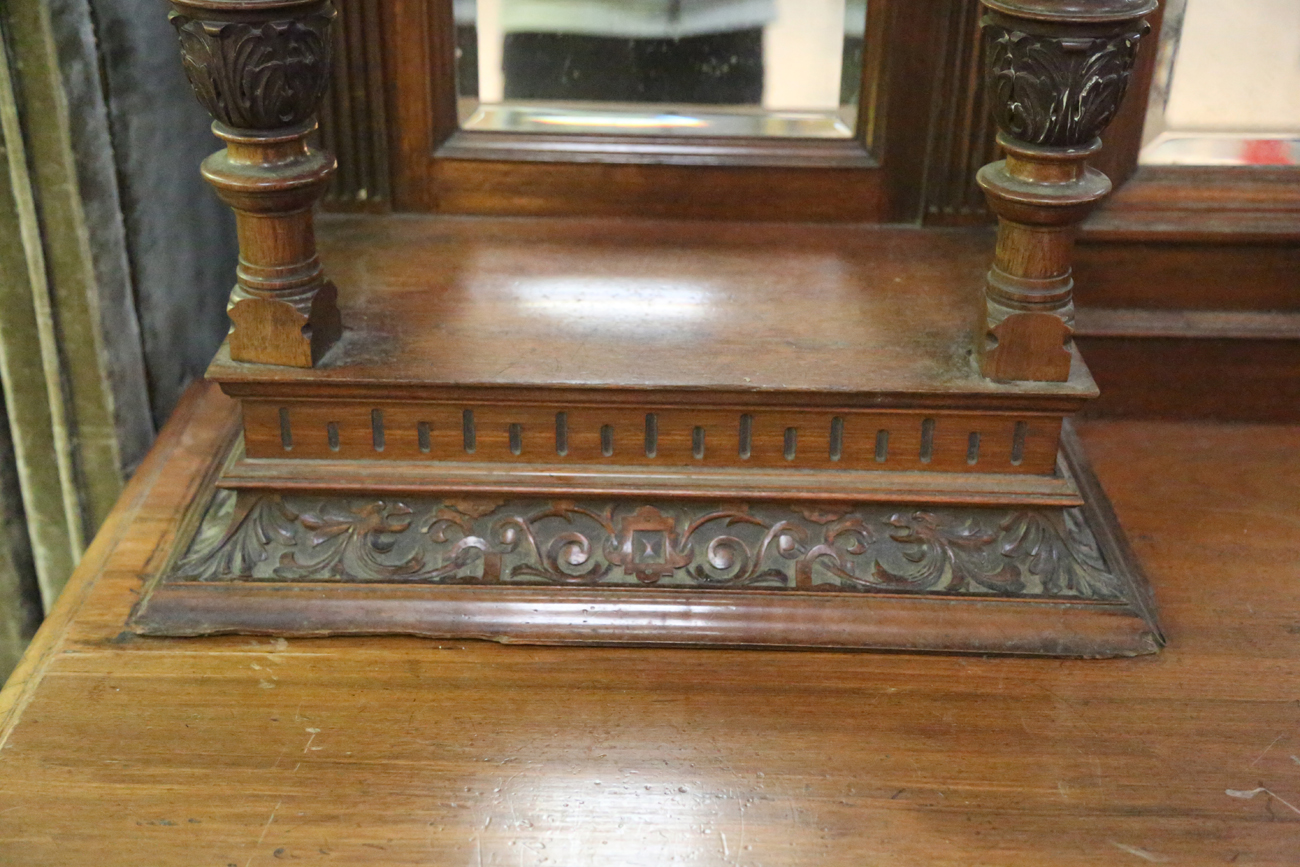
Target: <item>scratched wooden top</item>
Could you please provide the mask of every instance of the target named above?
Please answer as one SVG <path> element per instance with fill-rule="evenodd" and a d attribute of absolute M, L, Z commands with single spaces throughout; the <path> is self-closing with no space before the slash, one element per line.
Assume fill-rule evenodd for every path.
<path fill-rule="evenodd" d="M 143 467 L 0 702 L 0 864 L 65 866 L 316 865 L 961 865 L 1296 865 L 1300 839 L 1300 427 L 1118 422 L 1085 424 L 1083 439 L 1154 586 L 1171 644 L 1160 656 L 1101 662 L 785 652 L 543 648 L 392 638 L 273 641 L 265 639 L 142 640 L 121 635 L 143 571 L 153 567 L 231 406 L 211 392 L 188 403 Z"/>
<path fill-rule="evenodd" d="M 307 387 L 449 385 L 854 393 L 1090 397 L 1096 390 L 1084 364 L 1076 362 L 1069 383 L 993 383 L 981 377 L 970 356 L 983 309 L 984 276 L 992 256 L 993 235 L 984 229 L 922 232 L 912 228 L 573 219 L 532 220 L 394 215 L 386 217 L 332 215 L 319 221 L 321 257 L 338 288 L 346 334 L 315 370 L 231 363 L 223 347 L 209 373 L 224 382 Z"/>

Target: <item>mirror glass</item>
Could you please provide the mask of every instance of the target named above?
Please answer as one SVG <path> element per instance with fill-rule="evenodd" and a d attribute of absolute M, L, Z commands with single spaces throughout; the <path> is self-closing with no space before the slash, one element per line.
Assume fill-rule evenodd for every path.
<path fill-rule="evenodd" d="M 467 130 L 691 136 L 764 136 L 845 139 L 855 134 L 862 69 L 867 0 L 454 0 L 460 123 Z"/>
<path fill-rule="evenodd" d="M 1300 2 L 1296 0 L 1167 0 L 1139 162 L 1145 165 L 1300 165 Z"/>

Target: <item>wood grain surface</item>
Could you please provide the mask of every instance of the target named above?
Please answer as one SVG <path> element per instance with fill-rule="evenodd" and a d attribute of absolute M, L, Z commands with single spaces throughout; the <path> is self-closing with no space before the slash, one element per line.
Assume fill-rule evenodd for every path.
<path fill-rule="evenodd" d="M 189 479 L 200 477 L 228 414 L 191 396 L 140 471 L 0 701 L 0 863 L 8 865 L 268 865 L 280 863 L 402 865 L 1040 865 L 1295 864 L 1300 850 L 1300 525 L 1300 427 L 1092 421 L 1081 429 L 1092 460 L 1153 583 L 1170 643 L 1159 657 L 1103 662 L 838 653 L 544 648 L 393 638 L 160 640 L 123 636 L 123 624 L 142 582 L 169 545 Z"/>
<path fill-rule="evenodd" d="M 1085 366 L 1076 359 L 1069 383 L 991 383 L 970 362 L 992 237 L 988 231 L 635 220 L 465 218 L 406 215 L 327 215 L 318 222 L 322 259 L 336 284 L 347 332 L 338 346 L 312 371 L 231 363 L 224 347 L 208 373 L 231 393 L 338 398 L 359 393 L 438 400 L 447 389 L 488 386 L 500 392 L 539 389 L 607 388 L 612 391 L 657 390 L 681 400 L 694 391 L 785 395 L 787 403 L 836 392 L 831 400 L 877 406 L 905 394 L 913 407 L 928 397 L 971 409 L 1009 408 L 1073 412 L 1096 393 Z"/>

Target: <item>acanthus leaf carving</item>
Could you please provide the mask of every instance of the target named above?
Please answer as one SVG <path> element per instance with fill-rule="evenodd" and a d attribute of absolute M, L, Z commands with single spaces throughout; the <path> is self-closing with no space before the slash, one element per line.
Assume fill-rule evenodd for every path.
<path fill-rule="evenodd" d="M 328 86 L 332 47 L 330 28 L 336 12 L 327 4 L 322 9 L 300 18 L 249 23 L 234 21 L 204 21 L 174 11 L 168 16 L 180 39 L 184 69 L 198 99 L 214 118 L 226 126 L 242 130 L 271 131 L 304 124 L 316 114 Z"/>
<path fill-rule="evenodd" d="M 538 585 L 596 587 L 612 586 L 909 593 L 1114 599 L 1123 596 L 1122 581 L 1109 568 L 1086 524 L 1071 510 L 1001 510 L 970 508 L 900 511 L 872 505 L 828 512 L 767 504 L 750 505 L 505 502 L 477 506 L 430 500 L 392 501 L 255 494 L 237 508 L 213 505 L 171 579 L 207 581 L 302 581 Z"/>
<path fill-rule="evenodd" d="M 999 127 L 1014 138 L 1029 144 L 1076 148 L 1090 144 L 1113 119 L 1128 87 L 1140 40 L 1149 30 L 1149 25 L 1140 21 L 1116 35 L 1104 37 L 1047 36 L 1029 33 L 986 19 L 984 25 L 986 44 L 986 80 L 992 110 Z"/>

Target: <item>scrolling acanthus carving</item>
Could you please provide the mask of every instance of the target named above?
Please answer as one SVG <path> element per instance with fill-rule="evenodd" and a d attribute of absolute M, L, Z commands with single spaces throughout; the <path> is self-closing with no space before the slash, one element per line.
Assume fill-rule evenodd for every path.
<path fill-rule="evenodd" d="M 302 581 L 530 585 L 541 586 L 710 588 L 1065 597 L 1110 600 L 1123 597 L 1122 582 L 1107 565 L 1096 542 L 1075 510 L 1012 511 L 971 508 L 902 511 L 874 506 L 835 509 L 770 505 L 644 504 L 411 500 L 407 502 L 279 495 L 252 495 L 237 504 L 233 493 L 218 492 L 185 556 L 168 581 Z"/>
<path fill-rule="evenodd" d="M 330 26 L 337 12 L 329 5 L 303 18 L 255 23 L 196 20 L 174 11 L 168 16 L 180 39 L 184 69 L 199 100 L 219 122 L 236 129 L 267 131 L 304 124 L 314 116 L 328 86 L 331 57 Z"/>
<path fill-rule="evenodd" d="M 1115 116 L 1130 81 L 1139 41 L 1149 30 L 1149 25 L 1141 21 L 1118 35 L 1101 38 L 1044 36 L 1027 33 L 986 19 L 984 27 L 988 47 L 986 77 L 996 121 L 1002 130 L 1017 139 L 1030 144 L 1080 148 L 1092 142 Z"/>

